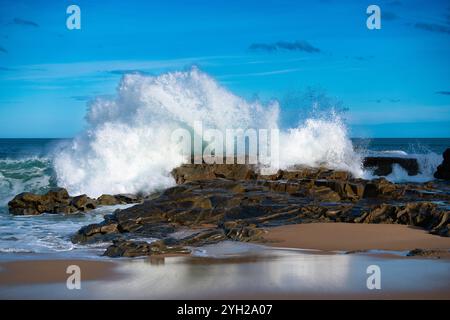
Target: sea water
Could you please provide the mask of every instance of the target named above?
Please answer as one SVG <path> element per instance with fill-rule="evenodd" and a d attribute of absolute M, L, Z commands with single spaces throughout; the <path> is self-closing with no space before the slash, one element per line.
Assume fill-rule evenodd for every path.
<path fill-rule="evenodd" d="M 115 207 L 102 207 L 85 214 L 74 215 L 46 214 L 39 216 L 16 216 L 10 215 L 7 209 L 7 204 L 16 194 L 26 191 L 30 192 L 43 193 L 57 185 L 57 180 L 50 156 L 54 147 L 61 143 L 66 143 L 68 140 L 46 139 L 0 139 L 0 253 L 45 253 L 83 250 L 83 246 L 74 245 L 70 241 L 70 236 L 84 225 L 99 222 L 103 219 L 103 215 L 110 213 L 116 209 Z M 425 179 L 432 180 L 432 173 L 438 163 L 442 161 L 442 153 L 450 144 L 450 139 L 422 139 L 374 139 L 362 141 L 358 139 L 354 141 L 355 146 L 364 148 L 364 152 L 379 155 L 387 154 L 396 156 L 417 157 L 422 159 L 433 156 L 437 159 L 430 169 Z M 409 177 L 403 174 L 402 179 Z M 94 249 L 104 248 L 100 246 Z"/>

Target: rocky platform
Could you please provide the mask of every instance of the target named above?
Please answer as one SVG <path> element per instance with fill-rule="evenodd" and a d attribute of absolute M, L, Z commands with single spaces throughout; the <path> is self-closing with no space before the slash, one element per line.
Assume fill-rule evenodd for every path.
<path fill-rule="evenodd" d="M 70 196 L 65 188 L 55 188 L 43 195 L 26 192 L 16 195 L 8 204 L 10 214 L 18 215 L 38 215 L 44 213 L 59 213 L 70 214 L 90 211 L 100 206 L 123 204 L 138 203 L 143 201 L 145 197 L 129 194 L 110 195 L 106 194 L 102 195 L 96 199 L 91 198 L 86 195 Z M 203 164 L 201 165 L 183 166 L 174 170 L 173 174 L 178 184 L 184 183 L 185 181 L 204 180 L 209 180 L 219 178 L 223 178 L 235 180 L 253 180 L 258 178 L 257 169 L 255 166 L 247 165 L 220 165 L 212 166 Z M 411 175 L 416 175 L 419 171 L 416 159 L 389 157 L 366 157 L 363 163 L 364 167 L 373 169 L 375 174 L 381 176 L 390 174 L 395 163 L 404 168 Z M 349 179 L 349 174 L 344 172 L 334 172 L 335 179 Z M 296 173 L 297 178 L 309 174 L 307 169 L 302 169 Z M 265 181 L 268 177 L 259 177 Z M 269 177 L 270 180 L 275 177 Z"/>
<path fill-rule="evenodd" d="M 346 172 L 323 169 L 301 168 L 291 171 L 278 171 L 275 175 L 261 176 L 253 167 L 245 165 L 184 165 L 171 172 L 179 185 L 165 190 L 158 195 L 141 203 L 106 216 L 103 222 L 82 227 L 71 239 L 76 243 L 90 243 L 100 241 L 114 241 L 104 254 L 110 256 L 125 256 L 129 257 L 162 253 L 185 253 L 189 247 L 214 243 L 225 240 L 248 241 L 259 241 L 267 228 L 285 224 L 321 222 L 376 223 L 394 223 L 421 227 L 436 235 L 449 236 L 450 223 L 448 205 L 450 198 L 449 185 L 435 185 L 431 183 L 423 185 L 406 184 L 402 185 L 393 184 L 383 178 L 372 180 L 354 179 Z M 154 244 L 129 240 L 137 238 L 156 238 L 162 239 Z"/>
<path fill-rule="evenodd" d="M 69 213 L 89 211 L 101 205 L 111 205 L 127 203 L 138 203 L 126 209 L 119 209 L 104 217 L 104 221 L 81 228 L 71 239 L 75 243 L 113 242 L 104 254 L 113 257 L 131 257 L 158 254 L 181 254 L 189 252 L 189 248 L 226 240 L 245 241 L 260 241 L 267 228 L 287 224 L 320 222 L 375 223 L 403 224 L 420 227 L 440 236 L 449 236 L 450 220 L 450 184 L 440 180 L 424 184 L 393 184 L 383 178 L 371 180 L 355 179 L 347 172 L 318 168 L 296 167 L 289 170 L 281 170 L 271 175 L 261 175 L 256 167 L 251 165 L 189 164 L 174 169 L 172 173 L 177 185 L 145 198 L 131 195 L 103 195 L 95 200 L 84 195 L 71 197 L 65 189 L 55 189 L 44 195 L 24 193 L 18 195 L 8 204 L 11 214 Z M 380 160 L 382 165 L 392 166 L 397 160 Z M 142 240 L 154 237 L 161 240 L 150 243 Z M 414 164 L 407 162 L 403 164 L 414 170 Z"/>

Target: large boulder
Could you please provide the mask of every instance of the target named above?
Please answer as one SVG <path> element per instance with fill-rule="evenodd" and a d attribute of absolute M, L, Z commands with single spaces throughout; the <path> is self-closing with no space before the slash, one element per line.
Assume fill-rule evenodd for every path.
<path fill-rule="evenodd" d="M 51 190 L 45 194 L 42 195 L 26 192 L 16 195 L 8 204 L 10 213 L 17 215 L 37 215 L 45 212 L 48 213 L 63 212 L 70 213 L 77 210 L 72 210 L 70 203 L 71 199 L 66 189 L 61 188 Z"/>
<path fill-rule="evenodd" d="M 97 207 L 97 203 L 95 199 L 90 199 L 87 195 L 83 194 L 72 198 L 71 202 L 70 202 L 72 206 L 76 208 L 78 211 L 82 211 L 82 212 L 91 210 L 96 208 Z"/>
<path fill-rule="evenodd" d="M 434 177 L 440 179 L 450 180 L 450 148 L 448 148 L 444 151 L 443 156 L 443 162 L 437 168 L 436 172 L 434 173 Z"/>
<path fill-rule="evenodd" d="M 403 168 L 410 176 L 417 175 L 419 172 L 419 167 L 417 159 L 413 158 L 391 157 L 366 157 L 363 162 L 363 166 L 374 170 L 374 174 L 378 176 L 386 176 L 392 173 L 393 165 L 396 164 Z"/>
<path fill-rule="evenodd" d="M 120 202 L 115 196 L 107 194 L 104 194 L 97 198 L 97 203 L 102 206 L 115 205 L 120 204 Z"/>
<path fill-rule="evenodd" d="M 44 213 L 60 213 L 67 214 L 85 212 L 92 210 L 99 206 L 136 203 L 140 202 L 144 199 L 139 196 L 127 194 L 109 195 L 105 194 L 96 199 L 91 198 L 86 195 L 80 195 L 73 197 L 69 195 L 66 189 L 62 188 L 50 189 L 46 194 L 37 194 L 26 192 L 16 195 L 8 204 L 9 212 L 14 215 L 38 215 Z"/>

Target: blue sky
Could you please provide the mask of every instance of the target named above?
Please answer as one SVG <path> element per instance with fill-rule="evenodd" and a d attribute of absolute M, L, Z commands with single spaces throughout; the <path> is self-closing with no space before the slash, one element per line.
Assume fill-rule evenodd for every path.
<path fill-rule="evenodd" d="M 448 0 L 442 1 L 395 0 L 377 1 L 316 0 L 234 1 L 195 0 L 191 1 L 72 1 L 0 0 L 0 137 L 72 137 L 83 128 L 87 102 L 95 96 L 112 95 L 123 72 L 138 71 L 153 74 L 197 66 L 235 93 L 249 99 L 278 99 L 282 106 L 282 126 L 293 126 L 309 111 L 311 95 L 326 104 L 336 105 L 344 111 L 353 137 L 450 137 L 450 4 Z M 369 30 L 366 26 L 366 7 L 371 4 L 380 5 L 382 26 L 381 30 Z M 67 30 L 66 25 L 66 7 L 76 3 L 81 9 L 81 30 Z"/>

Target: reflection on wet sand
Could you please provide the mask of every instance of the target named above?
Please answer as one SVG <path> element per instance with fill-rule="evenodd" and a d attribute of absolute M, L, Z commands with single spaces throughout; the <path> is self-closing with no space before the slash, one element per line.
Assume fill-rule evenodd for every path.
<path fill-rule="evenodd" d="M 128 275 L 126 281 L 120 284 L 120 295 L 116 294 L 118 283 L 112 282 L 96 286 L 94 296 L 102 296 L 112 298 L 123 296 L 135 298 L 183 298 L 214 298 L 240 296 L 252 297 L 267 296 L 321 296 L 345 294 L 350 295 L 366 295 L 372 292 L 366 288 L 367 266 L 374 264 L 379 265 L 382 271 L 382 293 L 387 294 L 399 292 L 410 293 L 418 293 L 429 290 L 443 291 L 446 296 L 450 296 L 450 263 L 446 261 L 407 259 L 389 259 L 366 255 L 320 254 L 291 250 L 263 250 L 251 255 L 228 255 L 214 258 L 200 257 L 163 257 L 130 261 L 120 265 L 119 270 Z"/>
<path fill-rule="evenodd" d="M 0 288 L 0 296 L 10 298 L 59 298 L 68 299 L 75 298 L 92 299 L 173 299 L 258 298 L 274 299 L 279 298 L 414 298 L 450 298 L 450 260 L 416 259 L 403 257 L 389 258 L 372 254 L 323 254 L 313 251 L 275 249 L 256 245 L 229 242 L 206 247 L 192 256 L 156 256 L 139 259 L 114 259 L 116 276 L 104 280 L 82 281 L 82 290 L 67 290 L 64 283 L 19 285 Z M 371 265 L 378 265 L 381 270 L 381 290 L 370 290 L 366 288 L 367 268 Z"/>

